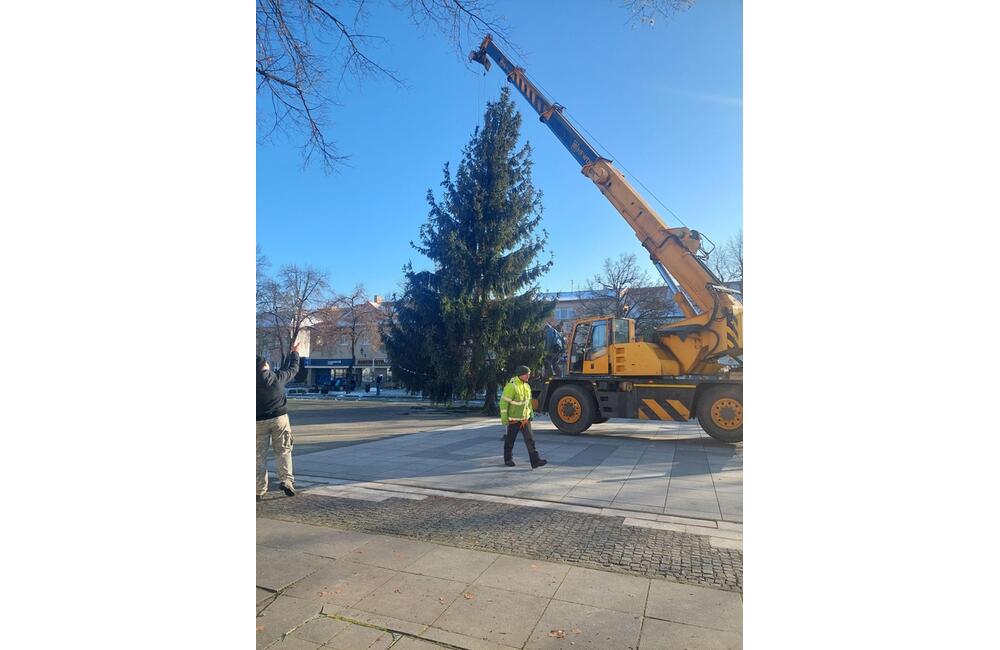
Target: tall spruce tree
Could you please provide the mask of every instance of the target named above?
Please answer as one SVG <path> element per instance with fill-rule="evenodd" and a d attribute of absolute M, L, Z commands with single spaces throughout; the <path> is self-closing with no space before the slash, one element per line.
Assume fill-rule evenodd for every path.
<path fill-rule="evenodd" d="M 418 390 L 438 401 L 448 401 L 454 396 L 467 399 L 485 390 L 487 413 L 497 413 L 496 391 L 519 364 L 537 367 L 544 353 L 544 323 L 555 303 L 540 299 L 536 282 L 553 264 L 537 260 L 548 238 L 544 230 L 538 232 L 542 214 L 541 193 L 531 184 L 531 145 L 517 146 L 521 120 L 506 86 L 497 101 L 487 103 L 483 127 L 475 129 L 454 177 L 446 163 L 440 201 L 428 189 L 429 217 L 420 230 L 420 243 L 412 246 L 433 261 L 434 271 L 415 273 L 408 264 L 403 296 L 397 304 L 396 316 L 385 330 L 386 345 L 394 364 L 394 375 L 411 390 Z"/>

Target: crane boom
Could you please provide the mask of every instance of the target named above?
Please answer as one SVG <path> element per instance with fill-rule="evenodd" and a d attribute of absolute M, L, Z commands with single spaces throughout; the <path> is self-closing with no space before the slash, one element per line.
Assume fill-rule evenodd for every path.
<path fill-rule="evenodd" d="M 478 49 L 470 53 L 470 60 L 480 63 L 489 71 L 491 58 L 504 71 L 509 82 L 515 86 L 581 167 L 581 172 L 591 180 L 631 227 L 659 271 L 669 283 L 671 276 L 684 292 L 675 292 L 674 297 L 685 316 L 685 320 L 663 327 L 661 342 L 678 359 L 679 367 L 687 372 L 706 367 L 704 363 L 728 354 L 735 356 L 742 353 L 742 305 L 705 263 L 700 234 L 685 227 L 669 228 L 642 195 L 635 190 L 611 161 L 601 156 L 564 116 L 562 106 L 553 102 L 527 77 L 523 68 L 514 65 L 494 43 L 491 35 L 487 35 Z M 687 340 L 693 333 L 711 331 L 715 338 Z"/>

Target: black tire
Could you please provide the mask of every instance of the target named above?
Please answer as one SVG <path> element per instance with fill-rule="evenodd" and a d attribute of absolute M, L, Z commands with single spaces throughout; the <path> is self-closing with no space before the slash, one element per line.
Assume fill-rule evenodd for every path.
<path fill-rule="evenodd" d="M 560 432 L 570 434 L 578 434 L 587 430 L 594 423 L 595 413 L 595 408 L 592 396 L 580 386 L 570 384 L 557 388 L 553 394 L 549 403 L 549 411 L 550 419 Z"/>
<path fill-rule="evenodd" d="M 742 397 L 742 387 L 730 384 L 723 384 L 707 388 L 699 398 L 697 410 L 698 421 L 705 432 L 713 438 L 722 442 L 732 444 L 741 442 L 743 438 Z"/>
<path fill-rule="evenodd" d="M 594 422 L 594 424 L 598 424 L 606 422 L 610 419 L 609 417 L 601 416 L 599 417 L 595 417 Z"/>

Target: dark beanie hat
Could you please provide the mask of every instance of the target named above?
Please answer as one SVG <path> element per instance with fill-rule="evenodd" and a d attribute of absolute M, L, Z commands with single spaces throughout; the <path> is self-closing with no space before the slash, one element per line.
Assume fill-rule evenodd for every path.
<path fill-rule="evenodd" d="M 515 374 L 516 376 L 520 376 L 527 373 L 530 373 L 530 368 L 524 365 L 516 367 Z"/>

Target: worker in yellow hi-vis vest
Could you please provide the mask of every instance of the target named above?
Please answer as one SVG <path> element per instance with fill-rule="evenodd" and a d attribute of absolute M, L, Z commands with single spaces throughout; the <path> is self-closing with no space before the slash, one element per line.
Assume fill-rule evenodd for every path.
<path fill-rule="evenodd" d="M 518 433 L 521 432 L 528 451 L 532 469 L 540 467 L 547 463 L 546 459 L 541 459 L 536 449 L 531 429 L 531 421 L 533 414 L 531 403 L 532 398 L 531 389 L 528 382 L 531 372 L 527 366 L 520 366 L 516 369 L 515 374 L 505 386 L 500 402 L 500 415 L 501 421 L 507 428 L 506 435 L 504 439 L 504 461 L 506 466 L 515 466 L 512 456 L 513 446 Z"/>

